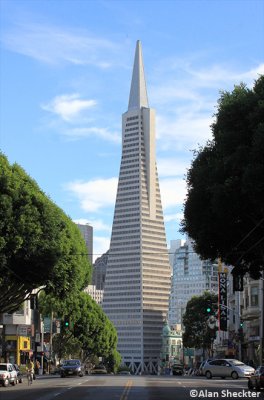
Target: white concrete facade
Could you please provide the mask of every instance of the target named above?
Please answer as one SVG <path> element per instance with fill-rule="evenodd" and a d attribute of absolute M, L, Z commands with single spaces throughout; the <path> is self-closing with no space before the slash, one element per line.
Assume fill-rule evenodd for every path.
<path fill-rule="evenodd" d="M 202 295 L 204 291 L 212 292 L 218 294 L 218 268 L 217 264 L 206 260 L 201 260 L 193 248 L 190 240 L 187 240 L 185 244 L 176 249 L 174 256 L 173 269 L 172 284 L 168 320 L 171 325 L 182 324 L 182 317 L 185 312 L 187 302 L 195 295 Z"/>
<path fill-rule="evenodd" d="M 98 304 L 100 305 L 102 304 L 104 291 L 99 289 L 97 289 L 95 285 L 89 285 L 84 289 L 84 293 L 85 292 L 90 295 L 93 300 Z"/>
<path fill-rule="evenodd" d="M 104 310 L 117 329 L 118 335 L 118 351 L 122 354 L 123 363 L 132 368 L 135 373 L 148 372 L 157 372 L 161 345 L 161 337 L 163 322 L 167 313 L 170 288 L 170 270 L 157 171 L 155 151 L 155 111 L 148 107 L 141 48 L 138 40 L 136 50 L 128 111 L 122 116 L 122 155 L 109 254 L 108 258 L 103 305 Z"/>

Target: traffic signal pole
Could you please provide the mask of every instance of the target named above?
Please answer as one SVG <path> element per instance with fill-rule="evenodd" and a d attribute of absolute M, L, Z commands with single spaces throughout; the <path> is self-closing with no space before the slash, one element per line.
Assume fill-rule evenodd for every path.
<path fill-rule="evenodd" d="M 41 375 L 43 374 L 44 362 L 43 352 L 44 350 L 44 323 L 42 319 L 41 318 L 41 323 L 40 321 L 41 327 L 41 359 L 40 366 L 41 370 L 39 370 L 39 374 Z"/>
<path fill-rule="evenodd" d="M 262 278 L 260 278 L 261 282 L 260 299 L 260 313 L 261 311 L 260 320 L 260 344 L 259 361 L 259 365 L 264 365 L 264 271 L 262 271 Z"/>

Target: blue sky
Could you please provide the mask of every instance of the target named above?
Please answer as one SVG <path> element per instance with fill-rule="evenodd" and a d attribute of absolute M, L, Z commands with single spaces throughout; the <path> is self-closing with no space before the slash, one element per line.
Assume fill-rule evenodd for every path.
<path fill-rule="evenodd" d="M 136 40 L 141 39 L 150 107 L 155 108 L 157 116 L 157 161 L 168 243 L 173 239 L 182 237 L 178 230 L 185 193 L 184 177 L 192 159 L 192 151 L 212 137 L 210 128 L 216 108 L 220 90 L 232 90 L 235 84 L 245 82 L 250 88 L 260 73 L 264 74 L 264 2 L 260 0 L 204 0 L 146 1 L 38 0 L 1 0 L 1 66 L 0 147 L 11 163 L 17 162 L 34 178 L 42 189 L 74 220 L 90 222 L 94 229 L 94 248 L 95 258 L 107 250 L 109 246 L 121 152 L 121 116 L 127 109 Z"/>

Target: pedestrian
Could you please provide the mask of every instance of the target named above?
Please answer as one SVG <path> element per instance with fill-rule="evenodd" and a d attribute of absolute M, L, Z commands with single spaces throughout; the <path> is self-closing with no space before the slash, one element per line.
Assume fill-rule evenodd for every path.
<path fill-rule="evenodd" d="M 40 362 L 37 360 L 36 359 L 35 366 L 35 370 L 36 374 L 39 374 Z"/>

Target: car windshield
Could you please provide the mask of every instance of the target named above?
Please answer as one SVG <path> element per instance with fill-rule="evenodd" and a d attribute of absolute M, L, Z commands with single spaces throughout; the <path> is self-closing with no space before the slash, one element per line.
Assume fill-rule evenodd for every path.
<path fill-rule="evenodd" d="M 3 364 L 0 364 L 0 370 L 5 371 L 7 371 L 7 365 Z"/>
<path fill-rule="evenodd" d="M 230 363 L 231 364 L 235 366 L 245 366 L 245 364 L 238 360 L 231 360 L 229 361 Z"/>
<path fill-rule="evenodd" d="M 67 360 L 69 361 L 65 361 L 63 364 L 63 366 L 75 366 L 80 364 L 80 362 L 75 360 Z"/>

